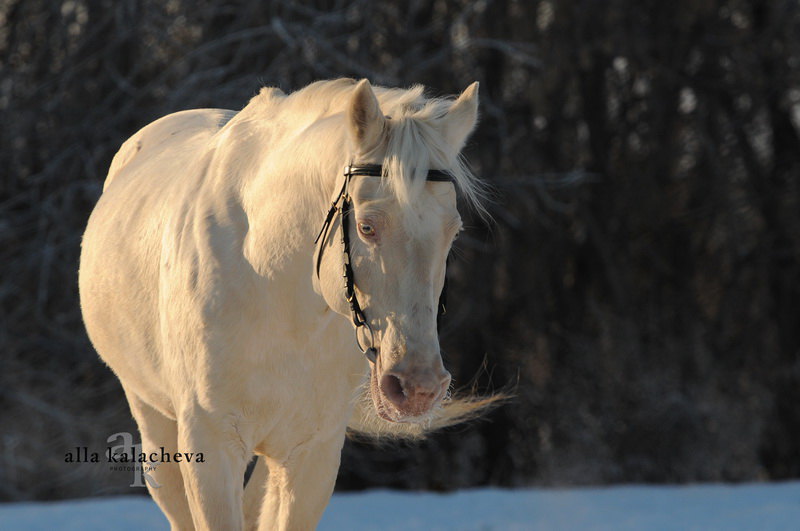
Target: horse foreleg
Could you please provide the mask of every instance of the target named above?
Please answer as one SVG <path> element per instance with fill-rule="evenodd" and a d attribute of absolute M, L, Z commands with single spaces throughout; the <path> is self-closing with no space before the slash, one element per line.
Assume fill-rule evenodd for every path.
<path fill-rule="evenodd" d="M 243 477 L 250 452 L 245 449 L 233 425 L 215 418 L 199 408 L 193 408 L 192 412 L 186 412 L 180 416 L 178 424 L 178 436 L 180 452 L 194 452 L 194 461 L 183 460 L 180 464 L 187 495 L 195 527 L 199 530 L 242 530 L 244 525 L 243 508 Z M 204 462 L 198 462 L 196 455 L 202 451 Z"/>
<path fill-rule="evenodd" d="M 283 531 L 306 530 L 315 529 L 332 494 L 340 462 L 341 450 L 344 441 L 342 437 L 322 443 L 307 444 L 295 450 L 284 463 L 268 459 L 269 475 L 266 494 L 259 522 L 259 530 L 265 531 L 279 530 Z"/>
<path fill-rule="evenodd" d="M 268 476 L 268 471 L 265 456 L 259 456 L 256 462 L 255 466 L 244 490 L 244 506 L 245 528 L 248 531 L 255 531 L 258 527 L 258 522 L 266 491 Z"/>
<path fill-rule="evenodd" d="M 185 493 L 182 475 L 178 463 L 153 463 L 155 469 L 146 471 L 147 487 L 151 495 L 167 517 L 173 531 L 194 529 L 191 514 Z M 151 453 L 160 454 L 160 446 L 169 454 L 177 453 L 177 422 L 166 417 L 140 399 L 134 393 L 126 391 L 132 413 L 137 422 L 142 439 L 142 452 L 149 456 Z"/>

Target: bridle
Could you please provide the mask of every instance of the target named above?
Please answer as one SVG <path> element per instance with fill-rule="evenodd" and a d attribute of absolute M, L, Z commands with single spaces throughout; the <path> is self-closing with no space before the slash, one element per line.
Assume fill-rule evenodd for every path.
<path fill-rule="evenodd" d="M 350 181 L 354 176 L 383 177 L 383 166 L 374 164 L 349 165 L 344 168 L 344 181 L 340 192 L 332 203 L 319 233 L 314 241 L 315 245 L 319 243 L 316 253 L 316 272 L 318 280 L 321 265 L 322 255 L 332 221 L 338 212 L 341 216 L 341 239 L 343 247 L 343 276 L 345 280 L 345 298 L 349 305 L 352 319 L 356 328 L 355 333 L 356 343 L 360 351 L 374 364 L 377 359 L 377 352 L 374 341 L 374 334 L 366 318 L 356 295 L 354 275 L 351 262 L 349 228 L 352 199 L 349 193 Z M 440 170 L 429 170 L 425 180 L 435 182 L 453 182 L 452 175 Z M 440 322 L 441 318 L 446 312 L 446 299 L 447 283 L 446 279 L 439 299 L 437 319 L 437 327 Z M 369 346 L 365 348 L 358 333 L 363 330 L 364 338 L 369 337 Z"/>

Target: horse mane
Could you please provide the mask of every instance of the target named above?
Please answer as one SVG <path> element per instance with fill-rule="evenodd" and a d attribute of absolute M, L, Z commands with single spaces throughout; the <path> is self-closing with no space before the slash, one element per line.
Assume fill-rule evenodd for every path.
<path fill-rule="evenodd" d="M 455 101 L 454 97 L 427 97 L 423 85 L 415 85 L 409 88 L 392 88 L 372 86 L 382 111 L 387 117 L 386 152 L 383 163 L 385 173 L 383 182 L 392 192 L 401 205 L 411 205 L 424 188 L 427 169 L 446 169 L 452 176 L 456 187 L 467 204 L 483 216 L 489 217 L 485 207 L 487 187 L 474 176 L 458 151 L 446 143 L 441 132 L 442 121 Z M 333 80 L 318 81 L 286 96 L 278 89 L 264 88 L 251 100 L 244 112 L 251 111 L 251 116 L 272 113 L 276 110 L 288 117 L 298 130 L 305 130 L 334 116 L 345 114 L 356 86 L 356 79 L 342 78 Z M 340 123 L 339 127 L 344 131 L 346 127 Z M 283 97 L 276 98 L 276 91 Z"/>

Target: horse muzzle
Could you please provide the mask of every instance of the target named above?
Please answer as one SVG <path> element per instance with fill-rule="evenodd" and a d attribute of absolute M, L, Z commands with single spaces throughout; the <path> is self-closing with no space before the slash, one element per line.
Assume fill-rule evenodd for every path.
<path fill-rule="evenodd" d="M 386 420 L 394 422 L 412 422 L 417 419 L 424 417 L 438 406 L 447 394 L 451 380 L 451 375 L 438 362 L 438 367 L 427 369 L 415 367 L 403 370 L 396 367 L 389 370 L 382 371 L 379 355 L 377 364 L 373 365 L 371 377 L 371 392 L 374 405 L 378 414 Z"/>

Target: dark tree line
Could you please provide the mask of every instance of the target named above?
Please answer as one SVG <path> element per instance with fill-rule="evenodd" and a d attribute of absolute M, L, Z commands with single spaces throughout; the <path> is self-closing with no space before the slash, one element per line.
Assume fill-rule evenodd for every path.
<path fill-rule="evenodd" d="M 0 499 L 51 498 L 126 491 L 129 478 L 100 467 L 64 465 L 64 452 L 77 445 L 104 448 L 106 436 L 135 428 L 117 382 L 92 351 L 79 316 L 76 273 L 81 234 L 115 150 L 136 129 L 169 112 L 196 107 L 241 108 L 262 84 L 293 90 L 319 78 L 350 76 L 397 87 L 423 82 L 435 95 L 459 92 L 475 79 L 481 82 L 482 122 L 466 151 L 475 171 L 494 186 L 493 225 L 474 217 L 451 262 L 449 303 L 442 343 L 456 381 L 481 392 L 515 384 L 516 399 L 478 423 L 446 431 L 421 444 L 376 446 L 353 441 L 346 446 L 338 488 L 376 486 L 445 489 L 476 485 L 587 484 L 618 482 L 738 481 L 800 477 L 800 11 L 795 1 L 695 0 L 662 1 L 512 0 L 312 1 L 7 0 L 0 3 L 0 427 Z"/>

